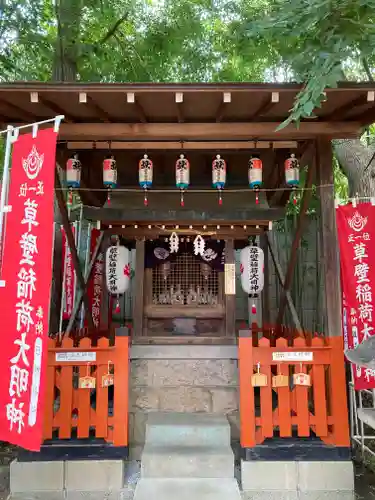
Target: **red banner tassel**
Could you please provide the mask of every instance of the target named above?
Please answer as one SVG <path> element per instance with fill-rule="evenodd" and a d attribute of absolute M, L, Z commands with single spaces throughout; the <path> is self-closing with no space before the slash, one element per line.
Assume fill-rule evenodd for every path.
<path fill-rule="evenodd" d="M 108 190 L 107 200 L 107 204 L 110 205 L 111 203 L 111 192 L 112 191 Z"/>
<path fill-rule="evenodd" d="M 183 190 L 181 190 L 181 194 L 180 205 L 182 207 L 184 207 L 184 194 Z"/>
<path fill-rule="evenodd" d="M 144 206 L 148 206 L 148 202 L 147 189 L 145 189 L 144 194 L 145 192 L 144 197 Z"/>
<path fill-rule="evenodd" d="M 254 302 L 251 307 L 251 313 L 254 315 L 256 315 L 257 312 L 256 305 Z"/>
<path fill-rule="evenodd" d="M 219 189 L 219 205 L 222 206 L 223 202 L 222 198 L 221 189 Z"/>
<path fill-rule="evenodd" d="M 73 194 L 71 189 L 69 189 L 68 194 L 67 201 L 67 205 L 69 208 L 72 207 L 73 203 Z"/>
<path fill-rule="evenodd" d="M 259 194 L 257 189 L 256 192 L 256 196 L 255 200 L 256 204 L 259 204 Z"/>
<path fill-rule="evenodd" d="M 119 299 L 117 299 L 114 313 L 116 314 L 120 314 L 121 311 Z"/>

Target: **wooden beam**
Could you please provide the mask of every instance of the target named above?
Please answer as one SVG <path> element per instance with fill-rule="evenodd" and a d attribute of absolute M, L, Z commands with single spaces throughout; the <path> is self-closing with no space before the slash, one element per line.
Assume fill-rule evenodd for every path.
<path fill-rule="evenodd" d="M 375 122 L 375 107 L 372 103 L 372 106 L 367 109 L 367 110 L 362 112 L 362 113 L 350 118 L 356 121 L 360 123 L 361 123 L 362 126 L 366 126 L 371 124 Z"/>
<path fill-rule="evenodd" d="M 144 222 L 148 223 L 163 222 L 166 224 L 206 224 L 223 224 L 227 221 L 233 224 L 239 223 L 246 224 L 267 225 L 270 220 L 274 221 L 282 218 L 285 214 L 285 208 L 263 208 L 255 206 L 253 209 L 224 211 L 219 208 L 216 210 L 205 210 L 203 214 L 198 207 L 195 209 L 174 209 L 158 208 L 153 210 L 150 199 L 150 208 L 116 208 L 113 206 L 100 208 L 84 206 L 84 218 L 94 221 L 101 221 L 110 224 L 124 224 L 125 221 L 132 221 L 140 223 Z M 142 194 L 140 191 L 139 206 L 143 203 Z M 187 205 L 188 200 L 184 201 Z"/>
<path fill-rule="evenodd" d="M 290 290 L 292 283 L 295 268 L 297 260 L 298 252 L 304 229 L 307 218 L 307 212 L 312 194 L 312 186 L 314 178 L 316 162 L 316 156 L 308 169 L 308 171 L 305 185 L 304 187 L 308 189 L 304 191 L 299 214 L 296 231 L 293 241 L 283 289 L 281 294 L 279 308 L 276 323 L 277 325 L 281 325 L 287 303 L 286 292 Z"/>
<path fill-rule="evenodd" d="M 337 240 L 336 215 L 334 200 L 334 187 L 332 157 L 332 148 L 331 141 L 325 138 L 319 138 L 317 142 L 317 157 L 318 185 L 324 185 L 318 191 L 320 203 L 321 229 L 321 261 L 323 268 L 326 312 L 326 335 L 330 337 L 342 336 L 341 311 L 341 297 L 339 252 Z"/>
<path fill-rule="evenodd" d="M 86 293 L 84 293 L 86 284 L 80 267 L 79 259 L 75 243 L 74 235 L 73 235 L 65 202 L 58 172 L 56 167 L 55 172 L 55 192 L 61 216 L 62 222 L 71 253 L 74 268 L 78 284 L 80 289 L 83 293 L 83 299 L 86 311 L 90 311 L 90 304 Z M 92 314 L 88 314 L 89 327 L 94 328 L 94 324 Z"/>
<path fill-rule="evenodd" d="M 298 141 L 278 141 L 274 142 L 266 141 L 243 141 L 223 142 L 219 141 L 215 142 L 199 141 L 201 142 L 191 141 L 183 141 L 184 150 L 210 150 L 217 151 L 217 149 L 224 150 L 235 150 L 278 149 L 298 149 Z M 158 142 L 134 141 L 125 141 L 121 142 L 111 142 L 111 150 L 176 150 L 180 151 L 181 147 L 181 141 Z M 70 150 L 108 150 L 108 142 L 99 141 L 94 143 L 91 141 L 84 142 L 79 141 L 75 142 L 68 142 L 66 147 Z"/>
<path fill-rule="evenodd" d="M 60 124 L 60 140 L 67 140 L 113 141 L 120 140 L 173 140 L 177 141 L 192 140 L 235 140 L 247 140 L 251 137 L 272 140 L 282 139 L 293 140 L 314 138 L 318 135 L 334 138 L 351 138 L 358 137 L 361 132 L 361 124 L 356 122 L 337 122 L 333 123 L 316 121 L 318 122 L 301 122 L 298 128 L 292 124 L 276 132 L 277 123 L 269 122 L 247 123 L 141 123 L 135 124 L 119 123 L 102 124 L 98 123 Z"/>
<path fill-rule="evenodd" d="M 65 116 L 64 121 L 67 123 L 72 123 L 77 120 L 77 118 L 73 116 L 65 110 L 63 109 L 58 105 L 41 95 L 39 95 L 39 101 L 47 110 L 57 114 L 58 115 L 63 115 Z"/>
<path fill-rule="evenodd" d="M 236 304 L 235 300 L 237 295 L 225 295 L 225 336 L 235 336 L 235 314 Z M 234 239 L 227 239 L 225 242 L 225 264 L 234 264 L 235 262 Z"/>
<path fill-rule="evenodd" d="M 150 229 L 143 227 L 135 229 L 133 225 L 126 224 L 124 229 L 121 225 L 114 225 L 105 231 L 109 233 L 107 234 L 121 235 L 125 238 L 133 239 L 140 238 L 144 238 L 148 240 L 153 239 L 168 237 L 175 231 L 174 229 L 166 230 L 159 229 L 154 226 Z M 262 234 L 265 230 L 266 226 L 256 228 L 255 226 L 248 226 L 246 230 L 240 228 L 231 230 L 229 228 L 216 230 L 199 230 L 199 233 L 203 236 L 214 239 L 224 239 L 247 240 L 250 236 Z M 186 242 L 186 238 L 190 238 L 191 243 L 197 234 L 197 229 L 193 230 L 186 229 L 178 233 L 180 238 L 183 238 Z M 106 223 L 105 227 L 108 227 Z"/>
<path fill-rule="evenodd" d="M 364 94 L 344 104 L 333 110 L 329 115 L 324 117 L 325 120 L 334 121 L 340 120 L 346 117 L 348 112 L 352 111 L 356 106 L 360 106 L 367 103 L 367 94 Z"/>
<path fill-rule="evenodd" d="M 175 94 L 175 100 L 177 111 L 178 121 L 179 123 L 183 123 L 184 121 L 183 102 L 183 93 L 181 92 Z"/>
<path fill-rule="evenodd" d="M 39 117 L 32 113 L 15 104 L 12 103 L 1 97 L 0 101 L 0 105 L 4 105 L 16 112 L 20 118 L 25 120 L 26 122 L 29 121 L 38 121 Z"/>
<path fill-rule="evenodd" d="M 222 121 L 223 118 L 226 110 L 226 105 L 231 102 L 231 93 L 229 92 L 224 92 L 222 96 L 222 99 L 219 105 L 215 114 L 217 123 Z"/>
<path fill-rule="evenodd" d="M 88 95 L 87 98 L 87 103 L 86 103 L 89 108 L 93 109 L 96 114 L 105 122 L 108 123 L 112 122 L 111 116 L 99 106 L 92 96 Z"/>
<path fill-rule="evenodd" d="M 250 118 L 251 121 L 253 121 L 258 117 L 260 117 L 266 115 L 279 101 L 279 93 L 277 92 L 272 92 L 271 95 L 266 97 L 260 105 L 256 111 Z"/>
<path fill-rule="evenodd" d="M 136 241 L 135 264 L 135 280 L 134 278 L 135 285 L 133 309 L 133 314 L 134 336 L 143 336 L 143 327 L 144 305 L 144 282 L 145 260 L 145 239 L 139 239 Z"/>
<path fill-rule="evenodd" d="M 267 240 L 268 246 L 272 260 L 274 264 L 275 270 L 281 287 L 284 287 L 285 282 L 285 278 L 280 264 L 278 261 L 268 232 L 265 233 Z M 286 292 L 286 297 L 287 301 L 291 314 L 294 324 L 298 333 L 300 334 L 304 333 L 299 319 L 298 314 L 295 308 L 291 294 L 288 289 Z"/>

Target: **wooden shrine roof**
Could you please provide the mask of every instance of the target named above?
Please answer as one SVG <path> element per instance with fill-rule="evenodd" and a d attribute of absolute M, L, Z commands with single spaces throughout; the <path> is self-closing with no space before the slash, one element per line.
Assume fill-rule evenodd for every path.
<path fill-rule="evenodd" d="M 46 119 L 58 114 L 65 114 L 65 121 L 61 129 L 60 138 L 67 140 L 113 140 L 130 139 L 139 140 L 155 137 L 155 140 L 212 139 L 236 138 L 241 139 L 303 139 L 321 135 L 344 138 L 357 136 L 363 126 L 375 122 L 375 83 L 340 83 L 337 89 L 326 89 L 326 99 L 321 108 L 315 110 L 316 118 L 305 119 L 298 130 L 294 125 L 275 133 L 276 125 L 287 118 L 296 96 L 301 88 L 301 84 L 231 83 L 177 84 L 151 83 L 147 84 L 97 83 L 60 83 L 14 82 L 0 84 L 0 122 L 7 124 L 27 123 Z M 205 125 L 204 131 L 191 127 L 200 123 Z"/>
<path fill-rule="evenodd" d="M 186 226 L 191 223 L 212 225 L 216 231 L 216 224 L 236 223 L 240 225 L 248 224 L 248 231 L 252 232 L 251 225 L 268 226 L 268 222 L 282 218 L 285 212 L 285 207 L 274 207 L 270 208 L 265 193 L 260 192 L 258 204 L 256 204 L 254 193 L 248 190 L 241 192 L 223 191 L 223 206 L 218 206 L 218 195 L 215 189 L 208 189 L 203 193 L 186 190 L 185 195 L 185 208 L 180 208 L 180 194 L 178 189 L 169 189 L 159 193 L 149 189 L 148 196 L 149 202 L 148 207 L 144 207 L 143 200 L 144 194 L 142 190 L 129 192 L 113 191 L 111 197 L 110 206 L 107 202 L 102 208 L 85 206 L 83 213 L 84 218 L 93 221 L 100 221 L 105 224 L 122 225 L 126 220 L 135 223 L 178 223 Z M 147 235 L 151 232 L 146 230 Z"/>

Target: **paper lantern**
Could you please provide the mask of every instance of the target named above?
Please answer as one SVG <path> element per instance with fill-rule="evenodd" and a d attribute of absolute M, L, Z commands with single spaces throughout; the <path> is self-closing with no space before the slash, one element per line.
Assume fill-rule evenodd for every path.
<path fill-rule="evenodd" d="M 290 186 L 295 187 L 299 185 L 299 163 L 295 156 L 295 154 L 291 154 L 290 158 L 286 159 L 284 164 L 285 168 L 285 180 L 287 185 Z"/>
<path fill-rule="evenodd" d="M 263 290 L 264 284 L 264 253 L 262 249 L 256 246 L 248 246 L 241 250 L 240 259 L 241 284 L 244 292 L 250 295 L 254 295 L 258 294 Z"/>
<path fill-rule="evenodd" d="M 144 201 L 144 205 L 147 206 L 148 204 L 147 189 L 151 188 L 153 180 L 153 162 L 149 159 L 146 153 L 143 158 L 139 162 L 139 182 L 140 186 L 145 192 Z"/>
<path fill-rule="evenodd" d="M 256 191 L 256 198 L 255 200 L 257 205 L 259 202 L 259 194 L 258 192 L 262 184 L 262 175 L 263 165 L 261 160 L 257 157 L 253 157 L 249 160 L 248 169 L 248 175 L 249 187 Z"/>
<path fill-rule="evenodd" d="M 213 160 L 212 165 L 212 184 L 214 188 L 218 189 L 219 193 L 219 203 L 221 206 L 222 202 L 221 190 L 225 187 L 226 179 L 226 163 L 224 159 L 222 159 L 220 155 L 217 155 L 215 160 Z"/>
<path fill-rule="evenodd" d="M 255 157 L 251 157 L 248 164 L 248 175 L 249 187 L 253 189 L 255 188 L 259 188 L 262 184 L 262 174 L 263 166 L 262 162 L 259 158 Z"/>
<path fill-rule="evenodd" d="M 67 160 L 66 167 L 66 183 L 69 188 L 77 188 L 80 186 L 82 165 L 78 158 L 78 154 L 74 154 L 72 157 Z"/>
<path fill-rule="evenodd" d="M 128 290 L 130 282 L 130 276 L 131 272 L 130 267 L 130 254 L 128 249 L 123 246 L 112 246 L 107 249 L 106 256 L 106 282 L 109 293 L 115 295 L 119 295 L 124 293 Z"/>
<path fill-rule="evenodd" d="M 116 161 L 112 155 L 109 155 L 103 162 L 103 183 L 105 187 L 112 189 L 116 187 L 117 185 L 117 170 Z"/>
<path fill-rule="evenodd" d="M 181 203 L 180 201 L 181 206 L 184 206 L 184 200 L 183 191 L 189 187 L 190 181 L 190 165 L 189 161 L 185 158 L 183 154 L 181 154 L 179 159 L 176 162 L 175 167 L 176 183 L 176 187 L 180 189 L 181 193 Z"/>

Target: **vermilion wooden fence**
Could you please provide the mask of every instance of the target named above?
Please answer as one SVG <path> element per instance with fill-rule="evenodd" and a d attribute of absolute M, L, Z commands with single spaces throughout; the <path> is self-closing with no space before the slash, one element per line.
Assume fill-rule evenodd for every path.
<path fill-rule="evenodd" d="M 292 346 L 288 346 L 288 339 L 278 337 L 272 344 L 268 338 L 255 339 L 252 332 L 241 330 L 239 341 L 240 416 L 241 432 L 241 444 L 243 448 L 251 448 L 261 443 L 267 438 L 272 438 L 277 430 L 279 437 L 286 438 L 296 434 L 300 437 L 308 437 L 313 433 L 327 444 L 348 447 L 350 443 L 347 406 L 345 367 L 342 337 L 324 338 L 319 337 L 309 338 L 296 338 L 292 340 Z M 311 376 L 311 386 L 293 386 L 272 388 L 272 376 L 278 374 L 287 375 L 291 382 L 293 374 L 303 371 Z M 308 362 L 292 361 L 273 361 L 273 352 L 313 352 L 313 360 Z M 257 372 L 258 363 L 262 374 L 267 375 L 267 385 L 257 389 L 260 393 L 260 415 L 256 416 L 255 399 L 254 394 L 256 389 L 251 384 L 252 375 Z M 277 403 L 275 406 L 275 396 L 277 394 Z"/>
<path fill-rule="evenodd" d="M 44 440 L 50 439 L 57 434 L 58 439 L 67 439 L 74 438 L 83 439 L 91 437 L 102 438 L 116 446 L 128 446 L 128 409 L 129 357 L 129 340 L 126 329 L 120 327 L 116 332 L 114 344 L 111 346 L 108 338 L 91 339 L 86 337 L 81 339 L 75 348 L 73 338 L 64 338 L 60 346 L 58 339 L 49 339 L 46 396 L 44 415 Z M 57 360 L 56 355 L 66 353 L 71 358 L 78 353 L 95 353 L 96 361 L 65 361 Z M 89 389 L 79 388 L 79 379 L 89 374 L 96 379 L 95 389 Z M 114 385 L 109 387 L 102 387 L 102 379 L 109 371 L 114 373 Z"/>

